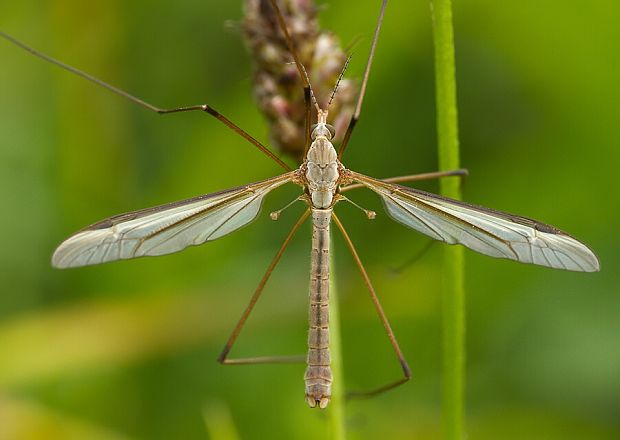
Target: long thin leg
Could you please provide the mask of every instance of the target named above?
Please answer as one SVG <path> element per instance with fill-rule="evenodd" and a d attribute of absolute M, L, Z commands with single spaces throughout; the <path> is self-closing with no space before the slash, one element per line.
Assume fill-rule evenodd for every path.
<path fill-rule="evenodd" d="M 387 4 L 387 0 L 383 0 L 373 39 L 370 52 L 366 66 L 354 114 L 352 116 L 346 131 L 338 153 L 338 159 L 341 159 L 350 138 L 353 130 L 359 119 L 367 85 L 370 71 L 377 43 L 380 30 L 384 15 L 385 9 Z"/>
<path fill-rule="evenodd" d="M 159 114 L 165 114 L 194 111 L 202 111 L 214 117 L 240 135 L 277 163 L 288 172 L 292 169 L 280 159 L 265 146 L 227 118 L 208 105 L 207 104 L 197 105 L 168 109 L 159 108 L 118 88 L 111 85 L 89 74 L 49 56 L 29 46 L 17 39 L 1 31 L 0 36 L 10 42 L 35 56 L 72 73 L 98 85 L 143 107 Z"/>
<path fill-rule="evenodd" d="M 295 224 L 291 230 L 271 262 L 262 278 L 242 315 L 218 358 L 218 362 L 230 365 L 268 363 L 300 363 L 305 361 L 305 356 L 267 356 L 247 358 L 229 359 L 228 355 L 259 298 L 262 293 L 267 282 L 276 266 L 280 260 L 286 248 L 299 228 L 303 224 L 310 214 L 310 210 L 308 208 Z"/>
<path fill-rule="evenodd" d="M 396 275 L 400 274 L 402 272 L 407 268 L 420 259 L 436 244 L 440 242 L 436 240 L 428 239 L 428 242 L 412 257 L 397 267 L 392 269 L 391 272 Z"/>
<path fill-rule="evenodd" d="M 291 37 L 282 14 L 276 0 L 271 0 L 271 5 L 275 12 L 279 24 L 285 38 L 286 43 L 293 58 L 303 84 L 305 109 L 305 143 L 304 158 L 306 157 L 308 149 L 310 145 L 311 117 L 311 87 L 309 79 L 299 58 Z"/>
<path fill-rule="evenodd" d="M 401 176 L 383 179 L 380 180 L 389 183 L 399 183 L 417 181 L 426 180 L 444 177 L 457 176 L 464 178 L 469 174 L 467 169 L 456 169 L 458 170 L 441 171 L 424 173 L 412 175 Z M 340 192 L 346 192 L 353 189 L 364 188 L 365 186 L 361 184 L 352 184 L 341 188 Z"/>
<path fill-rule="evenodd" d="M 343 225 L 335 213 L 333 213 L 332 218 L 341 232 L 344 239 L 358 267 L 380 319 L 382 323 L 395 353 L 398 359 L 402 369 L 404 377 L 398 380 L 383 386 L 378 387 L 368 391 L 348 393 L 348 397 L 362 398 L 363 397 L 370 397 L 384 392 L 394 388 L 410 380 L 411 376 L 411 371 L 407 362 L 400 348 L 393 331 L 385 314 L 368 275 L 350 238 Z"/>

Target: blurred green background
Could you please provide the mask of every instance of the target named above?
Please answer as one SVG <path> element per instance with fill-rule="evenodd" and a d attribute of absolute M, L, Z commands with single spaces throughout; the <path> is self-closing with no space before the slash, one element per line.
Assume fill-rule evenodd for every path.
<path fill-rule="evenodd" d="M 97 439 L 314 438 L 327 432 L 325 413 L 309 410 L 303 400 L 303 366 L 220 367 L 216 358 L 269 261 L 303 207 L 295 206 L 275 224 L 264 214 L 289 202 L 298 189 L 281 189 L 268 199 L 261 219 L 231 236 L 178 254 L 67 271 L 53 270 L 48 263 L 54 247 L 68 234 L 103 217 L 262 179 L 280 172 L 274 164 L 218 122 L 200 114 L 158 116 L 0 41 L 0 287 L 0 439 Z M 556 225 L 588 243 L 600 256 L 602 272 L 594 274 L 569 273 L 493 259 L 467 252 L 467 427 L 471 439 L 620 439 L 620 303 L 618 270 L 620 95 L 620 5 L 617 0 L 504 2 L 473 0 L 454 4 L 462 163 L 472 173 L 465 187 L 465 200 L 532 217 Z M 24 0 L 0 3 L 0 28 L 41 50 L 164 108 L 207 102 L 263 141 L 269 137 L 251 96 L 251 63 L 240 36 L 241 2 L 215 1 Z M 393 272 L 426 244 L 426 239 L 380 215 L 371 223 L 357 210 L 342 204 L 339 210 L 379 292 L 415 378 L 409 384 L 374 399 L 350 402 L 346 407 L 349 438 L 440 438 L 440 245 L 400 273 Z M 344 159 L 348 167 L 379 178 L 436 169 L 432 40 L 428 1 L 389 4 L 361 120 Z M 294 354 L 305 352 L 309 230 L 307 226 L 292 244 L 234 350 L 233 355 Z M 335 238 L 336 275 L 340 293 L 346 385 L 350 389 L 370 388 L 396 377 L 401 373 L 342 239 Z M 327 1 L 320 18 L 324 27 L 336 31 L 345 45 L 362 35 L 348 75 L 360 77 L 380 2 Z M 380 200 L 360 190 L 354 200 L 380 213 Z M 436 181 L 419 187 L 435 191 Z"/>

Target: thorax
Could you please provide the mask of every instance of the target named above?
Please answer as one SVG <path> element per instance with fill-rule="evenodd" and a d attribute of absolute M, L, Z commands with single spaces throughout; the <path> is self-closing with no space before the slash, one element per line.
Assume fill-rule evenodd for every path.
<path fill-rule="evenodd" d="M 338 183 L 342 166 L 337 157 L 337 154 L 330 140 L 329 135 L 317 134 L 318 126 L 313 133 L 313 141 L 308 151 L 305 163 L 305 176 L 313 208 L 327 209 L 333 204 L 334 198 L 338 188 Z"/>

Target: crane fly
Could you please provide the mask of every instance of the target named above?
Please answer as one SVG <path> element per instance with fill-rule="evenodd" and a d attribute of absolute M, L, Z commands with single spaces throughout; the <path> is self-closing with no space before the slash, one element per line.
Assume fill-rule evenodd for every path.
<path fill-rule="evenodd" d="M 228 119 L 206 104 L 172 109 L 161 109 L 35 50 L 2 32 L 1 36 L 35 55 L 100 85 L 148 109 L 161 114 L 192 111 L 206 112 L 234 130 L 286 170 L 284 174 L 258 182 L 159 206 L 117 215 L 95 223 L 75 233 L 60 244 L 53 254 L 52 265 L 57 268 L 71 268 L 145 256 L 164 255 L 220 238 L 248 224 L 258 216 L 265 197 L 276 188 L 292 183 L 304 189 L 298 199 L 306 203 L 308 207 L 292 229 L 269 266 L 218 360 L 225 364 L 237 364 L 298 361 L 296 357 L 265 357 L 232 359 L 227 356 L 286 247 L 300 226 L 310 217 L 312 224 L 312 242 L 309 299 L 309 330 L 305 378 L 305 398 L 310 407 L 326 408 L 330 400 L 332 379 L 329 346 L 329 326 L 330 226 L 333 221 L 342 234 L 358 266 L 403 371 L 402 379 L 364 393 L 369 396 L 390 389 L 407 381 L 411 373 L 358 254 L 343 225 L 333 209 L 339 201 L 349 201 L 343 193 L 364 186 L 379 195 L 389 216 L 396 221 L 429 237 L 450 244 L 460 244 L 485 255 L 566 270 L 588 272 L 599 271 L 599 260 L 586 245 L 555 227 L 527 218 L 451 199 L 397 184 L 430 178 L 463 175 L 463 170 L 447 171 L 380 180 L 346 169 L 341 159 L 359 117 L 387 1 L 383 0 L 354 113 L 338 151 L 332 143 L 334 129 L 328 122 L 329 103 L 323 108 L 316 102 L 306 70 L 299 60 L 285 22 L 275 0 L 270 1 L 304 86 L 306 148 L 303 164 L 293 170 L 267 148 Z M 317 124 L 311 125 L 313 106 L 316 111 Z M 270 214 L 276 220 L 281 210 Z M 375 212 L 364 210 L 370 219 Z M 337 82 L 331 97 L 336 93 Z"/>

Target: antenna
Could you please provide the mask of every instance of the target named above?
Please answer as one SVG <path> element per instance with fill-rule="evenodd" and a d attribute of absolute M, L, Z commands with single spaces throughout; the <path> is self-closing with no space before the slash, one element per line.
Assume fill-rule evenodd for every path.
<path fill-rule="evenodd" d="M 299 71 L 301 78 L 304 83 L 304 95 L 306 119 L 305 128 L 305 143 L 304 158 L 307 153 L 310 144 L 311 132 L 311 109 L 310 96 L 312 93 L 307 74 L 305 76 L 301 73 L 305 70 L 299 59 L 298 55 L 296 51 L 291 37 L 288 31 L 286 24 L 276 0 L 270 0 L 271 5 L 276 14 L 277 21 L 284 36 L 286 43 Z"/>
<path fill-rule="evenodd" d="M 347 58 L 341 71 L 337 81 L 334 88 L 327 105 L 327 109 L 330 106 L 336 94 L 339 85 L 346 71 L 350 61 L 352 57 L 352 54 L 347 57 Z"/>
<path fill-rule="evenodd" d="M 304 65 L 300 63 L 299 65 L 303 73 L 308 84 L 312 101 L 318 113 L 321 109 L 318 103 L 316 97 L 312 88 L 311 82 L 308 74 Z M 297 63 L 293 62 L 291 63 L 295 64 Z"/>

